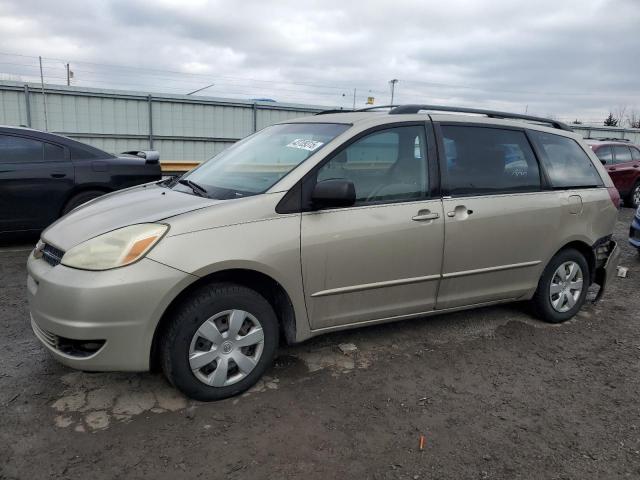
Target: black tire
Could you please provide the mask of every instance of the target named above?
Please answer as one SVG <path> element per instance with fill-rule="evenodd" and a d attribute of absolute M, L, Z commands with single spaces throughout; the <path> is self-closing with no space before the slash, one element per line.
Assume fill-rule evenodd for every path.
<path fill-rule="evenodd" d="M 633 198 L 637 198 L 636 199 L 640 198 L 640 181 L 637 181 L 627 196 L 625 200 L 626 206 L 636 209 L 640 206 L 640 202 L 639 202 Z"/>
<path fill-rule="evenodd" d="M 532 302 L 536 315 L 543 320 L 550 323 L 560 323 L 568 320 L 574 316 L 580 309 L 584 303 L 589 285 L 590 274 L 587 262 L 583 254 L 574 249 L 565 249 L 556 254 L 550 261 L 543 273 L 539 281 L 537 289 L 532 300 Z M 557 269 L 564 263 L 572 261 L 579 265 L 582 271 L 583 284 L 581 292 L 573 307 L 565 312 L 559 312 L 552 305 L 549 293 L 551 287 L 551 283 Z"/>
<path fill-rule="evenodd" d="M 212 401 L 227 398 L 246 391 L 256 383 L 273 362 L 278 348 L 279 333 L 277 317 L 268 301 L 255 291 L 239 285 L 230 283 L 212 283 L 199 288 L 174 312 L 160 338 L 159 350 L 163 372 L 172 385 L 190 398 L 202 401 Z M 264 341 L 261 354 L 253 370 L 235 384 L 217 387 L 208 385 L 199 380 L 191 369 L 189 361 L 189 351 L 192 339 L 197 331 L 206 320 L 221 312 L 235 309 L 246 311 L 258 320 L 263 331 Z"/>
<path fill-rule="evenodd" d="M 87 202 L 105 194 L 105 192 L 96 190 L 87 190 L 79 193 L 70 198 L 64 207 L 61 215 L 65 215 L 77 207 Z"/>

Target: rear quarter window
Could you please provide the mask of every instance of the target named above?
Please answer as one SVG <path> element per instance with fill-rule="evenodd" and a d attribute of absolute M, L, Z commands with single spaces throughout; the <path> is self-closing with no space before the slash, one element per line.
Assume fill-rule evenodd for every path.
<path fill-rule="evenodd" d="M 529 131 L 531 137 L 541 154 L 541 160 L 553 188 L 572 188 L 599 187 L 604 186 L 601 177 L 587 154 L 574 139 L 558 135 L 536 131 Z"/>

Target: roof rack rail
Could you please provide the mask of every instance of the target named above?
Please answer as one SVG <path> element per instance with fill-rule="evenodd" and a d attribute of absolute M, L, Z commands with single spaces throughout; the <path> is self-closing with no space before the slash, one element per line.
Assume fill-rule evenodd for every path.
<path fill-rule="evenodd" d="M 608 137 L 604 137 L 602 138 L 589 138 L 590 140 L 605 141 L 612 141 L 625 142 L 629 142 L 632 140 L 624 138 Z"/>
<path fill-rule="evenodd" d="M 393 104 L 395 105 L 381 105 L 368 107 L 362 108 L 355 110 L 357 112 L 364 112 L 371 111 L 379 109 L 384 109 L 386 108 L 391 109 L 396 108 L 401 106 L 399 105 Z"/>
<path fill-rule="evenodd" d="M 367 112 L 372 111 L 379 109 L 392 109 L 400 105 L 380 105 L 378 106 L 374 106 L 357 109 L 332 109 L 321 111 L 314 115 L 319 115 L 339 113 Z"/>
<path fill-rule="evenodd" d="M 313 115 L 323 115 L 327 114 L 344 113 L 349 113 L 353 111 L 354 110 L 336 109 L 327 109 L 329 110 L 324 110 L 316 113 Z"/>
<path fill-rule="evenodd" d="M 485 115 L 490 118 L 507 119 L 514 119 L 523 120 L 535 123 L 539 123 L 551 125 L 555 128 L 568 131 L 573 131 L 573 129 L 564 123 L 556 120 L 540 117 L 498 111 L 470 108 L 433 105 L 408 104 L 395 107 L 388 114 L 413 114 L 418 113 L 422 110 L 439 111 L 455 113 L 463 113 L 480 114 Z"/>

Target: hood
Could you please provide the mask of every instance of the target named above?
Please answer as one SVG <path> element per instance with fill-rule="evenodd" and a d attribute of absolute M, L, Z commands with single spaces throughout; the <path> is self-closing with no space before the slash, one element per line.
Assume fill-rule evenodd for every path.
<path fill-rule="evenodd" d="M 103 196 L 77 208 L 48 227 L 42 235 L 43 240 L 65 251 L 82 242 L 99 235 L 119 228 L 134 224 L 156 222 L 178 215 L 220 203 L 220 200 L 209 199 L 190 194 L 172 190 L 155 184 L 147 184 Z"/>

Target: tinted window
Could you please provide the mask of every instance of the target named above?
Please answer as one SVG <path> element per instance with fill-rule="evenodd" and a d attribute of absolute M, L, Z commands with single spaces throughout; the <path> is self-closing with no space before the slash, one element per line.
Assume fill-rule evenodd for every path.
<path fill-rule="evenodd" d="M 612 150 L 610 146 L 603 146 L 599 148 L 598 148 L 595 153 L 600 160 L 606 164 L 611 164 L 613 161 L 613 155 Z"/>
<path fill-rule="evenodd" d="M 425 197 L 428 187 L 426 156 L 426 141 L 423 126 L 406 126 L 375 132 L 358 140 L 340 152 L 318 170 L 317 181 L 341 178 L 349 180 L 354 183 L 356 194 L 356 204 L 378 203 L 419 199 Z"/>
<path fill-rule="evenodd" d="M 632 160 L 635 161 L 639 161 L 640 159 L 640 150 L 634 147 L 630 147 L 632 155 Z"/>
<path fill-rule="evenodd" d="M 615 163 L 622 163 L 631 162 L 631 152 L 629 148 L 630 147 L 615 145 L 613 148 L 615 155 Z"/>
<path fill-rule="evenodd" d="M 520 131 L 491 128 L 459 126 L 442 126 L 449 191 L 450 195 L 470 195 L 522 191 L 538 191 L 541 185 L 538 165 L 533 152 L 524 133 Z"/>
<path fill-rule="evenodd" d="M 44 143 L 44 157 L 45 161 L 50 162 L 60 162 L 65 160 L 64 149 L 59 146 L 47 143 Z"/>
<path fill-rule="evenodd" d="M 596 186 L 603 186 L 602 181 L 595 167 L 586 153 L 575 140 L 563 136 L 534 131 L 530 131 L 531 137 L 543 155 L 541 159 L 553 187 L 562 188 Z"/>
<path fill-rule="evenodd" d="M 18 163 L 39 162 L 43 162 L 43 146 L 42 142 L 27 138 L 7 135 L 0 135 L 0 162 L 5 163 Z"/>
<path fill-rule="evenodd" d="M 101 152 L 98 150 L 94 150 L 89 148 L 85 148 L 74 144 L 69 144 L 68 147 L 70 152 L 70 156 L 72 160 L 84 160 L 102 158 L 107 158 L 111 156 L 105 152 Z"/>

